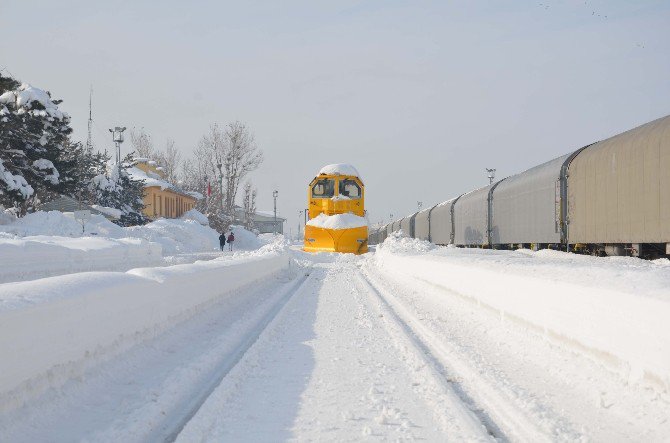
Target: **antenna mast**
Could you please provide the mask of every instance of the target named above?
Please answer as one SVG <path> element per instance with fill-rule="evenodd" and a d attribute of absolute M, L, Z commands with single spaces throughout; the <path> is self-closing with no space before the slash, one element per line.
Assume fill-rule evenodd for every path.
<path fill-rule="evenodd" d="M 88 135 L 86 145 L 88 155 L 92 154 L 93 147 L 92 136 L 92 95 L 93 90 L 91 85 L 90 89 L 89 100 L 89 108 L 88 131 Z"/>

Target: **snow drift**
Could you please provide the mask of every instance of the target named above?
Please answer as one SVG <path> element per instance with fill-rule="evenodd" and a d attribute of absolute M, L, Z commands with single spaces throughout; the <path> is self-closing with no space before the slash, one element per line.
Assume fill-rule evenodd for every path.
<path fill-rule="evenodd" d="M 219 299 L 255 281 L 274 275 L 287 267 L 290 259 L 286 248 L 269 246 L 259 251 L 241 256 L 225 256 L 211 261 L 160 268 L 142 268 L 123 273 L 100 272 L 76 274 L 18 283 L 0 285 L 0 355 L 12 355 L 12 359 L 3 359 L 0 375 L 0 410 L 12 409 L 22 404 L 24 400 L 49 388 L 56 387 L 81 373 L 88 365 L 122 351 L 137 342 L 156 335 L 166 328 L 195 314 Z"/>
<path fill-rule="evenodd" d="M 101 215 L 92 215 L 82 233 L 82 226 L 72 213 L 63 213 L 56 211 L 32 213 L 18 219 L 8 212 L 0 211 L 0 283 L 87 271 L 125 271 L 134 267 L 164 265 L 163 257 L 176 255 L 219 251 L 218 233 L 207 225 L 207 218 L 194 209 L 184 214 L 184 219 L 160 219 L 143 226 L 121 227 L 111 222 Z M 234 250 L 255 250 L 269 242 L 258 239 L 256 235 L 237 226 L 233 226 L 237 240 L 234 245 Z"/>
<path fill-rule="evenodd" d="M 142 239 L 126 238 L 119 239 L 90 237 L 30 236 L 21 238 L 0 232 L 0 283 L 40 278 L 68 273 L 90 271 L 124 271 L 133 267 L 159 265 L 164 264 L 160 245 Z"/>
<path fill-rule="evenodd" d="M 631 381 L 642 381 L 663 390 L 670 390 L 670 329 L 667 322 L 670 317 L 670 260 L 649 261 L 623 257 L 597 258 L 547 250 L 536 252 L 526 250 L 506 251 L 434 247 L 420 241 L 391 235 L 378 249 L 373 259 L 379 267 L 390 273 L 431 283 L 498 312 L 501 318 L 516 321 L 575 351 L 597 359 Z"/>

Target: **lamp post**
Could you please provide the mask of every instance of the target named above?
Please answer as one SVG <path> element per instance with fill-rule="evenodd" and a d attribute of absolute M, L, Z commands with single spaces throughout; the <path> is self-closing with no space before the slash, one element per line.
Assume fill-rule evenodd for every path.
<path fill-rule="evenodd" d="M 496 169 L 485 168 L 488 174 L 489 182 L 489 184 L 492 184 L 493 180 L 494 180 L 495 176 Z"/>
<path fill-rule="evenodd" d="M 116 163 L 119 164 L 121 160 L 121 155 L 120 150 L 121 144 L 124 140 L 124 136 L 123 133 L 126 129 L 126 127 L 118 127 L 118 126 L 113 129 L 109 129 L 113 136 L 113 140 L 116 146 Z"/>
<path fill-rule="evenodd" d="M 274 223 L 273 225 L 274 229 L 273 229 L 275 236 L 277 233 L 277 203 L 278 191 L 274 189 L 273 193 L 274 205 Z"/>

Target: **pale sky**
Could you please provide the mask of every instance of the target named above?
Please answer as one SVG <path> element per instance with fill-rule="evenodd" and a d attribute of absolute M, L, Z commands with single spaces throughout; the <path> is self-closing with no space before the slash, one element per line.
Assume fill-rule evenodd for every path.
<path fill-rule="evenodd" d="M 144 127 L 160 149 L 170 136 L 187 157 L 211 124 L 239 120 L 248 123 L 266 157 L 263 166 L 250 177 L 259 190 L 259 209 L 272 211 L 272 190 L 279 190 L 278 211 L 289 220 L 285 231 L 297 229 L 298 211 L 306 206 L 306 186 L 323 164 L 352 162 L 363 175 L 371 223 L 416 211 L 418 200 L 426 207 L 488 183 L 484 167 L 496 167 L 499 179 L 670 113 L 670 1 L 455 1 L 224 2 L 220 1 L 0 1 L 0 68 L 64 101 L 61 108 L 72 115 L 75 139 L 86 140 L 89 84 L 94 88 L 94 141 L 98 149 L 111 148 L 110 126 Z"/>

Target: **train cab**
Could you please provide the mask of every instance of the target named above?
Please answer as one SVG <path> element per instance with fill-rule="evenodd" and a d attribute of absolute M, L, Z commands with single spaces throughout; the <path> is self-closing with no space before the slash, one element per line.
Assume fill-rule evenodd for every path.
<path fill-rule="evenodd" d="M 334 164 L 325 166 L 310 183 L 308 189 L 308 208 L 309 220 L 305 227 L 304 250 L 310 252 L 340 252 L 360 254 L 368 251 L 368 222 L 366 217 L 364 199 L 364 185 L 357 170 L 353 166 L 345 164 Z"/>

